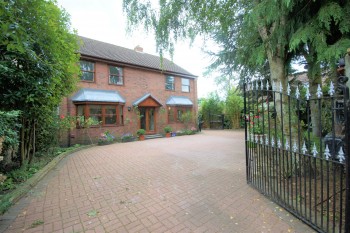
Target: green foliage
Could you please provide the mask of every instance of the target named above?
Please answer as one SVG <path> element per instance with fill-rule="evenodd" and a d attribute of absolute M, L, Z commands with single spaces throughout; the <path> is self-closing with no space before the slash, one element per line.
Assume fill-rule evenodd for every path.
<path fill-rule="evenodd" d="M 143 135 L 147 132 L 143 129 L 138 129 L 136 133 L 138 136 Z"/>
<path fill-rule="evenodd" d="M 102 133 L 98 139 L 98 145 L 103 145 L 110 144 L 114 142 L 116 138 L 108 131 L 104 131 L 106 132 Z"/>
<path fill-rule="evenodd" d="M 20 111 L 10 111 L 8 112 L 0 111 L 0 137 L 4 137 L 3 147 L 3 151 L 7 151 L 6 150 L 11 148 L 13 149 L 17 147 L 19 143 L 18 138 L 18 133 L 21 126 L 22 125 L 18 124 L 18 119 L 20 115 Z M 0 153 L 1 155 L 1 151 L 0 149 Z"/>
<path fill-rule="evenodd" d="M 0 193 L 4 191 L 6 191 L 10 190 L 15 189 L 16 186 L 15 185 L 12 178 L 7 178 L 4 182 L 0 183 Z"/>
<path fill-rule="evenodd" d="M 31 225 L 31 228 L 34 228 L 43 224 L 44 224 L 44 221 L 40 219 L 37 219 L 39 220 L 35 220 Z"/>
<path fill-rule="evenodd" d="M 180 119 L 180 123 L 181 121 L 184 125 L 186 130 L 187 129 L 188 129 L 189 124 L 192 122 L 193 122 L 193 117 L 192 112 L 188 111 L 184 112 L 182 115 L 181 113 Z"/>
<path fill-rule="evenodd" d="M 244 103 L 243 98 L 238 90 L 234 88 L 230 89 L 229 91 L 225 101 L 225 111 L 226 117 L 228 117 L 229 118 L 231 122 L 232 128 L 236 128 L 234 129 L 240 128 L 240 123 L 241 115 L 242 109 L 243 111 Z"/>
<path fill-rule="evenodd" d="M 23 163 L 25 159 L 31 160 L 36 149 L 43 150 L 52 145 L 50 135 L 56 135 L 58 127 L 54 125 L 56 121 L 53 113 L 63 98 L 75 90 L 78 79 L 79 68 L 76 64 L 79 60 L 79 56 L 76 52 L 79 48 L 76 35 L 70 31 L 70 25 L 67 13 L 58 8 L 52 0 L 20 0 L 16 1 L 0 1 L 0 20 L 1 24 L 0 37 L 0 71 L 1 75 L 0 82 L 0 110 L 21 110 L 23 137 L 19 140 L 22 145 L 18 160 Z"/>
<path fill-rule="evenodd" d="M 172 128 L 169 126 L 165 126 L 164 128 L 164 132 L 167 133 L 171 133 L 172 132 Z"/>
<path fill-rule="evenodd" d="M 223 113 L 224 105 L 223 101 L 221 101 L 217 93 L 210 93 L 207 98 L 201 99 L 200 103 L 199 112 L 199 113 L 202 117 L 204 127 L 208 127 L 210 124 L 210 114 L 221 114 Z"/>
<path fill-rule="evenodd" d="M 134 141 L 135 138 L 134 137 L 131 133 L 126 133 L 121 136 L 121 141 L 124 142 L 129 142 Z"/>

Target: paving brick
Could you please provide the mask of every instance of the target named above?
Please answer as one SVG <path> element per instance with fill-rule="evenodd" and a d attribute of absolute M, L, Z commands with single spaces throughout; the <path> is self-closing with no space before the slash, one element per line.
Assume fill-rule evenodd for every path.
<path fill-rule="evenodd" d="M 280 214 L 275 212 L 276 205 L 246 184 L 245 174 L 244 133 L 240 131 L 205 131 L 196 135 L 118 144 L 91 148 L 77 152 L 65 159 L 42 180 L 33 190 L 35 194 L 22 199 L 13 209 L 17 213 L 10 216 L 18 216 L 12 221 L 8 221 L 5 233 L 32 232 L 30 225 L 37 219 L 43 220 L 44 224 L 34 228 L 34 232 L 160 232 L 267 232 L 314 232 L 294 217 L 280 219 Z M 2 218 L 10 218 L 6 214 Z"/>

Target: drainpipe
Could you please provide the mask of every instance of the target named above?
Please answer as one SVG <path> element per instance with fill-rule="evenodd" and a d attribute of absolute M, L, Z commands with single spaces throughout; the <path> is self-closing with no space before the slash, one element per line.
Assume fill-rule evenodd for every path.
<path fill-rule="evenodd" d="M 71 145 L 71 136 L 70 138 L 71 134 L 71 130 L 69 126 L 68 132 L 68 136 L 67 134 L 68 138 L 68 147 L 72 146 Z M 70 108 L 69 104 L 70 100 L 68 96 L 67 98 L 67 116 L 71 117 L 70 116 Z"/>

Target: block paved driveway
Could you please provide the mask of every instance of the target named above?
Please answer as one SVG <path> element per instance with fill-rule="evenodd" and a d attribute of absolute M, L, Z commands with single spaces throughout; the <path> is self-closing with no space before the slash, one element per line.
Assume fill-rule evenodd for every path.
<path fill-rule="evenodd" d="M 62 232 L 66 233 L 89 232 L 281 232 L 313 232 L 311 229 L 246 184 L 245 174 L 244 131 L 205 131 L 196 135 L 143 141 L 94 147 L 77 152 L 67 157 L 24 197 L 2 217 L 2 229 L 6 232 Z"/>

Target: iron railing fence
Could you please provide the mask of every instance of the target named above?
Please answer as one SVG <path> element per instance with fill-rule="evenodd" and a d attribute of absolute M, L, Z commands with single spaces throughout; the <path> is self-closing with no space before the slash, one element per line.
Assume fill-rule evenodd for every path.
<path fill-rule="evenodd" d="M 289 211 L 319 232 L 350 232 L 349 219 L 349 164 L 348 160 L 349 122 L 348 100 L 350 95 L 348 89 L 344 84 L 347 78 L 341 76 L 336 87 L 331 83 L 323 89 L 319 86 L 310 88 L 308 84 L 301 86 L 290 86 L 288 83 L 285 91 L 280 84 L 270 83 L 264 80 L 256 80 L 245 84 L 245 93 L 246 150 L 247 182 L 252 186 L 281 206 Z"/>

